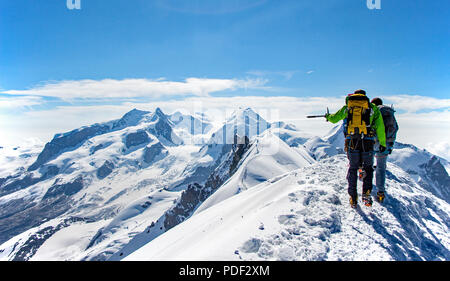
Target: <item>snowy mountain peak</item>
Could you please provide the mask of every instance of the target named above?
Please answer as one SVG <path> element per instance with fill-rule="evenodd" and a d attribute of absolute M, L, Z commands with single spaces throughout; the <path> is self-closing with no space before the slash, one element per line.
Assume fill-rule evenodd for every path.
<path fill-rule="evenodd" d="M 150 113 L 149 111 L 145 111 L 135 108 L 125 114 L 122 118 L 123 119 L 130 119 L 134 117 L 136 117 L 138 118 L 146 114 Z"/>
<path fill-rule="evenodd" d="M 135 126 L 141 122 L 144 116 L 151 113 L 151 112 L 139 110 L 135 108 L 135 109 L 132 110 L 128 112 L 120 119 L 114 122 L 112 129 L 114 130 L 119 129 L 120 129 L 131 126 Z"/>
<path fill-rule="evenodd" d="M 229 117 L 228 122 L 236 120 L 244 120 L 244 118 L 261 119 L 263 118 L 252 109 L 250 108 L 238 108 L 232 113 L 230 119 Z"/>
<path fill-rule="evenodd" d="M 158 116 L 156 117 L 167 119 L 167 117 L 162 110 L 159 107 L 154 111 L 153 115 L 154 117 Z"/>
<path fill-rule="evenodd" d="M 270 128 L 270 124 L 263 118 L 258 114 L 250 108 L 244 109 L 240 108 L 235 110 L 231 116 L 220 129 L 213 134 L 211 139 L 210 139 L 209 143 L 224 144 L 234 144 L 234 136 L 237 135 L 241 137 L 246 136 L 249 138 L 260 134 Z"/>
<path fill-rule="evenodd" d="M 155 113 L 160 115 L 164 115 L 164 114 L 160 107 L 158 107 L 155 109 Z"/>
<path fill-rule="evenodd" d="M 150 116 L 148 121 L 151 122 L 161 123 L 162 122 L 166 124 L 168 126 L 173 127 L 174 125 L 172 121 L 171 120 L 170 116 L 167 115 L 158 107 Z"/>
<path fill-rule="evenodd" d="M 342 125 L 335 125 L 323 138 L 323 139 L 330 142 L 334 142 L 344 140 L 344 126 Z"/>
<path fill-rule="evenodd" d="M 284 129 L 292 131 L 299 131 L 295 125 L 293 124 L 287 123 L 282 121 L 279 121 L 271 123 L 271 128 Z"/>

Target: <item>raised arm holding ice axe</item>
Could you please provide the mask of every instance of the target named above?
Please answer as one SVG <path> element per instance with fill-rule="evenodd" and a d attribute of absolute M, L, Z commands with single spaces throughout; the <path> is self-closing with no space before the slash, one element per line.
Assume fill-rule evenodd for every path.
<path fill-rule="evenodd" d="M 308 118 L 326 118 L 327 115 L 329 115 L 329 110 L 327 106 L 327 113 L 323 115 L 312 115 L 306 117 Z"/>
<path fill-rule="evenodd" d="M 365 205 L 369 207 L 373 204 L 371 196 L 373 175 L 374 151 L 375 135 L 380 143 L 380 151 L 386 149 L 386 141 L 384 123 L 380 112 L 378 108 L 370 102 L 364 90 L 358 90 L 346 97 L 346 104 L 339 111 L 334 114 L 330 114 L 327 108 L 327 114 L 319 116 L 306 116 L 309 118 L 325 117 L 328 122 L 336 123 L 344 119 L 344 133 L 346 137 L 345 144 L 345 150 L 350 163 L 347 175 L 348 185 L 348 192 L 350 196 L 350 204 L 352 208 L 357 208 L 357 188 L 358 170 L 361 166 L 365 174 L 363 181 L 363 194 L 362 198 Z"/>

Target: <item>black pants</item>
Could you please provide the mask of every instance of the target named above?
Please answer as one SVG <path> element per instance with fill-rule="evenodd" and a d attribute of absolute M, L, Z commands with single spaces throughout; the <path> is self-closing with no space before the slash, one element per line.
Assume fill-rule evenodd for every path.
<path fill-rule="evenodd" d="M 349 160 L 349 167 L 347 175 L 348 185 L 348 192 L 351 197 L 356 198 L 357 192 L 358 171 L 359 167 L 363 167 L 366 173 L 366 176 L 363 181 L 363 193 L 368 191 L 372 191 L 373 172 L 374 172 L 373 166 L 374 162 L 374 153 L 373 148 L 374 142 L 371 140 L 353 140 L 348 147 L 347 152 L 347 156 Z"/>

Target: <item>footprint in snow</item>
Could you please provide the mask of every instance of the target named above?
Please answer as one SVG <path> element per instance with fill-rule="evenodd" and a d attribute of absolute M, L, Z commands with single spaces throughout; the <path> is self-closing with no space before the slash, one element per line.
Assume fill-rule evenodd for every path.
<path fill-rule="evenodd" d="M 257 253 L 263 241 L 260 239 L 256 238 L 252 238 L 248 240 L 247 240 L 240 248 L 242 252 L 247 253 Z"/>
<path fill-rule="evenodd" d="M 297 216 L 293 214 L 289 214 L 287 215 L 280 215 L 278 218 L 279 223 L 284 225 L 295 224 L 296 222 Z"/>

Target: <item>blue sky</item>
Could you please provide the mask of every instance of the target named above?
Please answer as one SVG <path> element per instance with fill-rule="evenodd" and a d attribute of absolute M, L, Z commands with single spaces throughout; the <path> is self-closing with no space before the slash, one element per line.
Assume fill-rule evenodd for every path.
<path fill-rule="evenodd" d="M 0 0 L 0 130 L 5 131 L 0 142 L 33 136 L 48 140 L 54 133 L 72 129 L 79 126 L 118 117 L 131 107 L 144 107 L 196 98 L 205 102 L 204 98 L 239 97 L 281 98 L 269 100 L 282 106 L 284 97 L 296 98 L 301 106 L 306 98 L 338 98 L 358 88 L 366 89 L 370 97 L 379 96 L 386 97 L 390 103 L 398 103 L 397 108 L 408 123 L 419 113 L 422 127 L 428 126 L 424 120 L 441 120 L 444 124 L 439 130 L 450 131 L 449 105 L 450 79 L 450 0 L 381 0 L 381 10 L 368 10 L 365 0 L 157 0 L 81 0 L 81 10 L 68 10 L 65 0 Z M 328 106 L 338 108 L 325 101 L 308 109 L 310 113 L 318 113 Z M 416 139 L 424 148 L 437 137 L 428 130 L 427 139 Z M 90 116 L 94 105 L 99 113 L 104 108 L 104 115 Z M 61 114 L 74 117 L 53 123 Z M 406 129 L 402 134 L 404 139 L 415 133 Z M 122 106 L 120 112 L 107 106 Z M 444 146 L 450 151 L 447 140 Z M 262 98 L 261 104 L 269 102 Z"/>
<path fill-rule="evenodd" d="M 0 87 L 5 90 L 30 88 L 43 81 L 56 80 L 147 78 L 165 78 L 178 81 L 188 77 L 227 78 L 251 77 L 254 72 L 264 73 L 274 86 L 286 89 L 282 95 L 336 95 L 357 88 L 366 88 L 369 93 L 416 94 L 447 98 L 450 88 L 450 2 L 446 0 L 381 0 L 382 10 L 368 10 L 365 0 L 276 1 L 272 0 L 132 0 L 81 0 L 82 10 L 67 10 L 65 0 L 36 1 L 32 0 L 0 0 Z M 290 80 L 281 73 L 294 72 Z"/>

